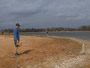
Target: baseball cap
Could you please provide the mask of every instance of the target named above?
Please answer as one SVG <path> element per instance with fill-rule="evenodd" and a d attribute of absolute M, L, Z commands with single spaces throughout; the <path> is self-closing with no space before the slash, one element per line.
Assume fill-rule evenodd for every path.
<path fill-rule="evenodd" d="M 20 27 L 20 24 L 18 23 L 15 25 Z"/>

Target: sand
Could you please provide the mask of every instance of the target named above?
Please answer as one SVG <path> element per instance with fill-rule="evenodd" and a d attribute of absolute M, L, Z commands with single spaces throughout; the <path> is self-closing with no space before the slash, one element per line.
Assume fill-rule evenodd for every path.
<path fill-rule="evenodd" d="M 19 52 L 20 56 L 16 57 L 14 55 L 14 45 L 13 36 L 11 35 L 0 35 L 0 68 L 90 68 L 90 60 L 89 56 L 90 58 L 90 53 L 89 53 L 90 48 L 89 44 L 90 45 L 89 41 L 85 40 L 83 40 L 75 38 L 70 38 L 56 37 L 40 36 L 20 36 L 22 44 L 23 45 L 19 47 Z M 82 44 L 84 43 L 87 49 L 86 54 L 84 55 L 80 55 L 80 52 L 82 48 Z"/>

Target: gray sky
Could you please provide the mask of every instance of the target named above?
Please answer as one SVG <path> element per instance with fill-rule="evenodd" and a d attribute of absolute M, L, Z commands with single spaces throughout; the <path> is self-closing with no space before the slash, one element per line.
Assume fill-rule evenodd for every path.
<path fill-rule="evenodd" d="M 89 25 L 90 23 L 90 0 L 0 0 L 0 28 L 14 28 L 15 24 L 18 22 L 21 24 L 21 28 L 39 28 L 54 27 L 75 27 L 75 28 L 80 26 L 83 25 Z"/>

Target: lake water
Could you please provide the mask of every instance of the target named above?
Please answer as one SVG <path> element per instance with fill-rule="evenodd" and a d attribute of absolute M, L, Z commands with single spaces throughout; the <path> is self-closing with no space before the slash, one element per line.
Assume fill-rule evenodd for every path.
<path fill-rule="evenodd" d="M 48 36 L 56 36 L 69 37 L 73 37 L 82 39 L 89 40 L 90 40 L 90 32 L 50 32 L 52 33 L 48 33 Z M 30 33 L 22 33 L 20 34 L 27 35 L 39 35 L 43 36 L 47 35 L 47 33 L 41 32 L 43 33 L 37 32 L 33 32 L 35 33 L 28 32 Z"/>

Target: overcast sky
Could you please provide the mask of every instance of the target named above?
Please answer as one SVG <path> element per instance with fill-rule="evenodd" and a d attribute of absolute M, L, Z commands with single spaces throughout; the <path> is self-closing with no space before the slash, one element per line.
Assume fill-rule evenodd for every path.
<path fill-rule="evenodd" d="M 39 28 L 54 27 L 75 27 L 75 28 L 80 26 L 83 25 L 89 25 L 90 23 L 90 0 L 0 0 L 0 27 L 1 29 L 6 28 L 14 28 L 15 25 L 18 21 L 21 25 L 21 28 Z"/>

